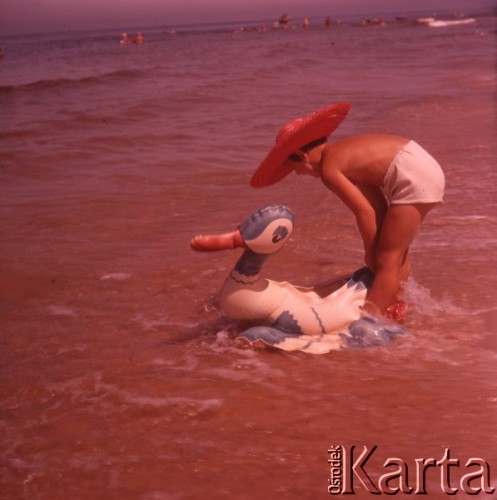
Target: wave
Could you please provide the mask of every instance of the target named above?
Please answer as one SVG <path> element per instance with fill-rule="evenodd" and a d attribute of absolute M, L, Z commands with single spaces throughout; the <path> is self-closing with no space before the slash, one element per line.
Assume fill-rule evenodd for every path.
<path fill-rule="evenodd" d="M 52 79 L 44 79 L 33 82 L 15 85 L 0 86 L 0 94 L 9 94 L 15 92 L 25 92 L 40 91 L 58 89 L 62 87 L 112 83 L 140 79 L 143 75 L 143 71 L 133 70 L 119 70 L 96 76 L 88 76 L 77 79 L 66 78 Z"/>

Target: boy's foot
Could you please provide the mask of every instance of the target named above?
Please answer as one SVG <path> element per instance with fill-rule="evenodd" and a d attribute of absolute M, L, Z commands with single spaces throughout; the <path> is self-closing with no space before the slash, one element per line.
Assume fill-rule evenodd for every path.
<path fill-rule="evenodd" d="M 389 306 L 385 312 L 384 316 L 387 318 L 392 320 L 398 323 L 403 323 L 406 318 L 408 310 L 408 304 L 400 300 L 396 300 L 393 304 Z"/>

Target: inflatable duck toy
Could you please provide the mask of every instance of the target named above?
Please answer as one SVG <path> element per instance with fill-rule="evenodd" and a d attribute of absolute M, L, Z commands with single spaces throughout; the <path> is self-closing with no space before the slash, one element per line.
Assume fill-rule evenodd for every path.
<path fill-rule="evenodd" d="M 376 318 L 363 315 L 362 308 L 373 274 L 365 267 L 345 278 L 339 278 L 311 287 L 299 287 L 287 282 L 277 282 L 261 276 L 263 266 L 269 257 L 279 251 L 288 240 L 293 230 L 295 217 L 291 210 L 284 206 L 270 206 L 254 212 L 234 231 L 225 234 L 197 236 L 191 240 L 191 248 L 198 251 L 210 251 L 226 249 L 245 248 L 243 253 L 226 279 L 221 289 L 219 301 L 221 309 L 230 317 L 237 320 L 248 320 L 256 325 L 238 335 L 239 342 L 256 345 L 267 345 L 286 350 L 300 350 L 313 353 L 323 353 L 349 346 L 360 347 L 386 344 L 394 336 L 407 333 L 405 328 L 384 318 Z"/>

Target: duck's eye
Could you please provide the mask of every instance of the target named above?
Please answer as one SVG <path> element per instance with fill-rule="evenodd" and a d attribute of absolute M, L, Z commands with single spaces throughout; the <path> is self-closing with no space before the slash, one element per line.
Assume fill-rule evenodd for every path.
<path fill-rule="evenodd" d="M 288 229 L 284 226 L 279 226 L 274 230 L 272 238 L 272 242 L 276 244 L 277 243 L 283 240 L 288 234 Z"/>

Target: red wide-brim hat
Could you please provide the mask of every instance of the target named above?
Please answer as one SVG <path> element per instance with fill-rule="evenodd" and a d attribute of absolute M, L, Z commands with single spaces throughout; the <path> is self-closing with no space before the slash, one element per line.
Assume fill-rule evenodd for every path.
<path fill-rule="evenodd" d="M 251 187 L 262 187 L 274 184 L 289 174 L 293 169 L 292 165 L 287 160 L 290 155 L 296 152 L 307 144 L 321 138 L 327 138 L 339 125 L 346 116 L 350 108 L 350 103 L 336 103 L 316 111 L 307 116 L 291 120 L 282 127 L 277 136 L 275 145 L 252 176 L 250 183 Z"/>

